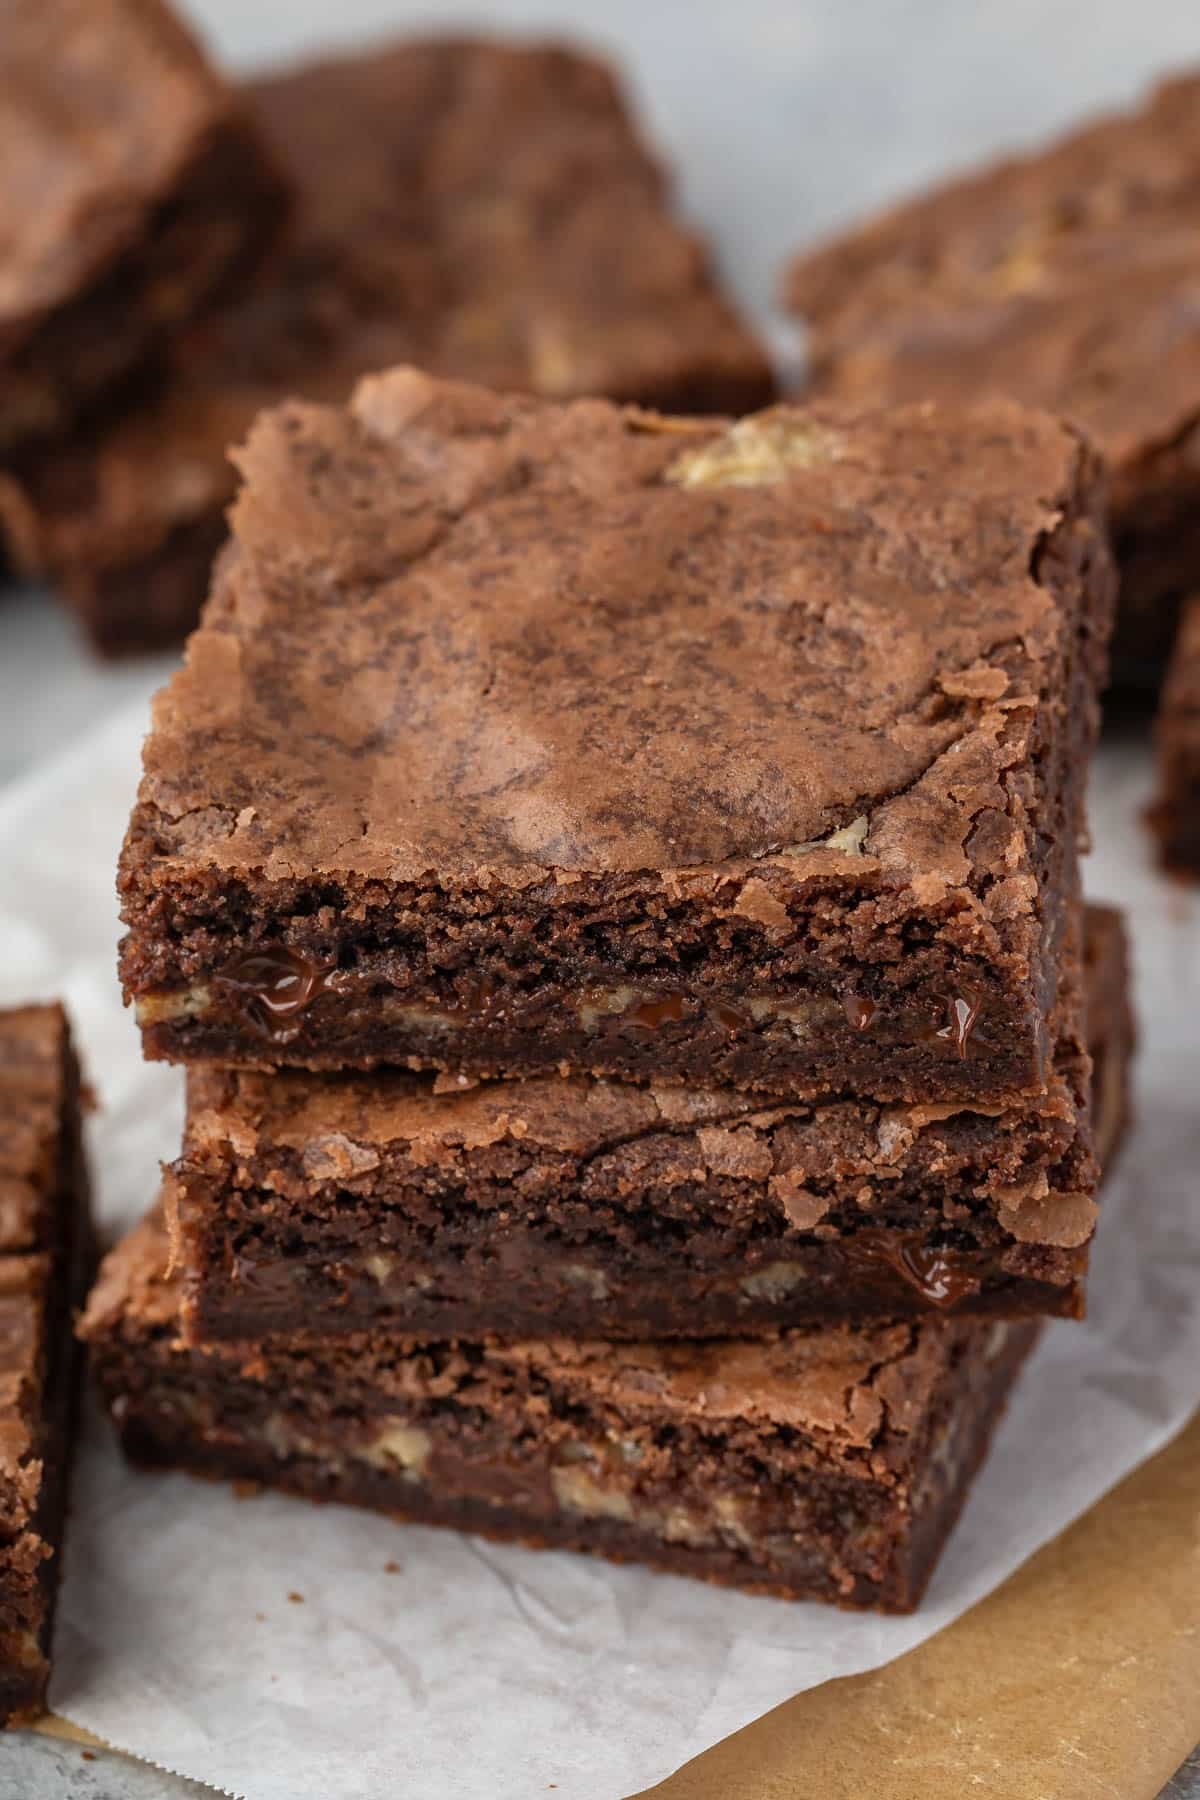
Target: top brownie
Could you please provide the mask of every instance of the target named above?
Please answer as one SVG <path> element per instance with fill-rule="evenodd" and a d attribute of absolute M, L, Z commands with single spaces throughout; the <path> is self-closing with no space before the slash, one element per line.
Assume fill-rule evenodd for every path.
<path fill-rule="evenodd" d="M 1113 471 L 1113 532 L 1122 580 L 1121 618 L 1117 635 L 1119 673 L 1134 676 L 1157 668 L 1169 646 L 1180 596 L 1200 584 L 1200 468 L 1194 457 L 1193 426 L 1200 403 L 1200 75 L 1169 82 L 1132 113 L 1104 118 L 1041 151 L 946 184 L 794 261 L 786 279 L 787 302 L 806 317 L 812 338 L 814 392 L 876 404 L 942 396 L 959 402 L 1000 392 L 1076 421 L 1106 455 Z"/>
<path fill-rule="evenodd" d="M 257 252 L 282 212 L 282 188 L 238 99 L 160 0 L 8 0 L 3 13 L 0 103 L 0 454 L 65 427 L 78 410 L 128 374 L 173 327 L 188 319 Z"/>
<path fill-rule="evenodd" d="M 258 411 L 291 395 L 342 403 L 362 375 L 403 361 L 496 387 L 562 396 L 596 393 L 680 411 L 743 412 L 768 403 L 773 382 L 764 355 L 719 292 L 703 246 L 673 218 L 665 181 L 606 65 L 560 47 L 447 38 L 402 42 L 260 78 L 242 92 L 296 195 L 287 241 L 247 293 L 183 337 L 155 384 L 104 414 L 70 444 L 26 460 L 0 484 L 0 520 L 24 569 L 53 576 L 75 602 L 100 647 L 116 651 L 180 637 L 195 624 L 236 483 L 226 448 L 244 437 Z"/>
<path fill-rule="evenodd" d="M 494 394 L 403 369 L 364 382 L 347 409 L 294 404 L 263 417 L 238 459 L 246 480 L 208 610 L 182 670 L 159 697 L 121 870 L 124 980 L 151 1055 L 326 1068 L 390 1063 L 477 1075 L 580 1071 L 801 1093 L 849 1087 L 884 1098 L 975 1097 L 1042 1085 L 1062 928 L 1076 885 L 1075 853 L 1112 590 L 1094 458 L 1067 427 L 1004 403 L 970 414 L 927 406 L 857 414 L 777 408 L 739 423 L 670 419 L 593 400 L 564 405 Z"/>

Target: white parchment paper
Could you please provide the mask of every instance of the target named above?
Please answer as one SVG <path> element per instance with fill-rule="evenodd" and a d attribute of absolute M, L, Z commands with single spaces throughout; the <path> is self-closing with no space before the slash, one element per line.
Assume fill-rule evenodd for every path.
<path fill-rule="evenodd" d="M 242 1501 L 217 1485 L 126 1471 L 100 1418 L 91 1418 L 72 1520 L 53 1697 L 55 1709 L 121 1747 L 254 1800 L 521 1800 L 552 1791 L 557 1800 L 613 1800 L 643 1786 L 801 1687 L 887 1661 L 959 1614 L 1175 1431 L 1200 1399 L 1200 903 L 1153 872 L 1140 819 L 1150 777 L 1144 750 L 1106 746 L 1094 781 L 1091 893 L 1128 906 L 1136 937 L 1138 1001 L 1143 1029 L 1136 1129 L 1105 1197 L 1087 1325 L 1052 1325 L 1024 1380 L 921 1613 L 911 1620 L 878 1620 L 743 1596 L 561 1553 L 537 1554 L 269 1495 Z M 90 1128 L 104 1224 L 111 1229 L 137 1218 L 155 1189 L 157 1160 L 176 1153 L 181 1116 L 179 1072 L 144 1065 L 114 978 L 113 866 L 134 786 L 145 711 L 139 706 L 0 799 L 0 999 L 65 993 L 103 1106 Z"/>

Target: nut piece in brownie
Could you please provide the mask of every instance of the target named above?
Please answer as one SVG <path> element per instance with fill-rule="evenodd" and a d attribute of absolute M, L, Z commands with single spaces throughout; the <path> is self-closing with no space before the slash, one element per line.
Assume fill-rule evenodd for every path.
<path fill-rule="evenodd" d="M 80 1133 L 81 1089 L 64 1013 L 58 1006 L 34 1006 L 0 1012 L 0 1725 L 27 1720 L 43 1709 L 50 1667 L 50 1651 L 72 1447 L 78 1359 L 71 1318 L 89 1279 L 91 1245 L 87 1180 Z"/>
<path fill-rule="evenodd" d="M 185 1149 L 167 1184 L 168 1215 L 182 1280 L 182 1331 L 191 1342 L 305 1331 L 333 1334 L 384 1327 L 411 1337 L 529 1336 L 561 1331 L 616 1339 L 741 1334 L 800 1324 L 951 1312 L 976 1315 L 1078 1314 L 1096 1210 L 1091 1131 L 1111 1149 L 1124 1117 L 1123 1088 L 1130 1037 L 1121 915 L 1088 909 L 1088 1033 L 1099 1085 L 1090 1126 L 1077 966 L 1057 1017 L 1055 1069 L 1046 1093 L 1008 1107 L 904 1106 L 851 1099 L 771 1103 L 735 1090 L 665 1089 L 558 1076 L 469 1086 L 401 1072 L 317 1076 L 293 1070 L 267 1075 L 203 1065 L 190 1071 Z"/>
<path fill-rule="evenodd" d="M 985 1101 L 1043 1085 L 1113 588 L 1092 457 L 1071 430 L 1005 403 L 973 413 L 926 407 L 853 414 L 778 408 L 735 424 L 664 418 L 598 401 L 558 404 L 488 392 L 402 369 L 364 382 L 347 409 L 292 404 L 262 418 L 239 459 L 246 476 L 204 624 L 183 669 L 157 699 L 143 782 L 122 858 L 123 977 L 150 1056 L 326 1069 L 390 1064 L 489 1076 L 578 1072 L 799 1094 L 842 1089 L 888 1099 Z"/>
<path fill-rule="evenodd" d="M 284 205 L 282 185 L 239 98 L 211 68 L 197 45 L 160 0 L 6 0 L 0 75 L 0 454 L 9 457 L 33 440 L 58 434 L 253 262 L 276 227 Z"/>
<path fill-rule="evenodd" d="M 793 261 L 786 279 L 787 300 L 809 323 L 816 392 L 855 404 L 947 397 L 960 401 L 1001 392 L 1076 421 L 1111 464 L 1114 541 L 1121 573 L 1121 605 L 1114 650 L 1114 673 L 1123 681 L 1156 681 L 1169 648 L 1180 597 L 1200 585 L 1200 466 L 1194 454 L 1194 424 L 1200 408 L 1200 319 L 1194 299 L 1200 262 L 1200 75 L 1160 86 L 1138 110 L 1100 119 L 1045 149 L 968 175 L 898 208 Z"/>
<path fill-rule="evenodd" d="M 1164 689 L 1156 727 L 1159 775 L 1158 796 L 1151 817 L 1163 865 L 1177 874 L 1200 879 L 1200 595 L 1191 598 L 1185 608 Z"/>
<path fill-rule="evenodd" d="M 946 1322 L 788 1333 L 763 1341 L 630 1345 L 550 1340 L 512 1344 L 408 1343 L 388 1333 L 329 1340 L 263 1339 L 196 1352 L 178 1340 L 178 1299 L 161 1218 L 154 1213 L 108 1257 L 82 1323 L 94 1367 L 128 1453 L 136 1460 L 269 1483 L 312 1498 L 352 1502 L 418 1521 L 602 1554 L 785 1597 L 900 1611 L 916 1606 L 982 1457 L 1037 1324 Z"/>
<path fill-rule="evenodd" d="M 718 292 L 704 249 L 672 219 L 663 174 L 643 145 L 613 76 L 602 62 L 566 49 L 450 39 L 398 44 L 252 81 L 243 94 L 297 195 L 291 237 L 252 291 L 186 337 L 155 386 L 146 385 L 74 443 L 28 461 L 0 485 L 0 512 L 19 562 L 61 584 L 100 649 L 115 653 L 181 637 L 195 624 L 236 481 L 226 448 L 244 437 L 258 411 L 292 394 L 342 402 L 360 375 L 403 361 L 496 387 L 561 395 L 601 393 L 674 411 L 744 412 L 768 403 L 773 382 L 761 351 Z"/>

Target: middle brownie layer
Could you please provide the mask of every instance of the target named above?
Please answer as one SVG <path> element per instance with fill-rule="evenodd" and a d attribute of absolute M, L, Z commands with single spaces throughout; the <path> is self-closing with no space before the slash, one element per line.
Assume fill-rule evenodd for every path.
<path fill-rule="evenodd" d="M 197 1342 L 267 1331 L 347 1332 L 387 1325 L 410 1336 L 596 1332 L 615 1338 L 724 1335 L 804 1322 L 947 1311 L 1008 1316 L 1078 1313 L 1095 1208 L 1096 1179 L 1077 965 L 1059 1011 L 1056 1067 L 1046 1094 L 994 1109 L 886 1105 L 854 1099 L 771 1103 L 731 1091 L 640 1088 L 581 1077 L 459 1086 L 452 1078 L 396 1072 L 331 1076 L 193 1069 L 185 1147 L 167 1186 L 176 1255 L 184 1273 L 184 1331 Z M 1095 1007 L 1091 1024 L 1106 1040 L 1106 1063 L 1123 1063 L 1123 1028 Z M 1089 944 L 1088 987 L 1113 986 L 1101 962 L 1121 953 L 1118 933 L 1103 957 Z M 1108 1082 L 1105 1111 L 1119 1105 L 1120 1083 Z"/>

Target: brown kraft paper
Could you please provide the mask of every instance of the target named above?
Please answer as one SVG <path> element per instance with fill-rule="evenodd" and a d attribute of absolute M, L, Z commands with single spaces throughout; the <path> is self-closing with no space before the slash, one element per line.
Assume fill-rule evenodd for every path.
<path fill-rule="evenodd" d="M 872 1800 L 961 1800 L 965 1794 L 1019 1800 L 1153 1800 L 1200 1740 L 1200 1414 L 1176 1440 L 1037 1554 L 995 1592 L 943 1631 L 887 1666 L 864 1675 L 828 1682 L 800 1694 L 721 1742 L 633 1800 Z"/>

